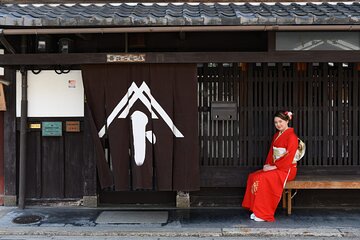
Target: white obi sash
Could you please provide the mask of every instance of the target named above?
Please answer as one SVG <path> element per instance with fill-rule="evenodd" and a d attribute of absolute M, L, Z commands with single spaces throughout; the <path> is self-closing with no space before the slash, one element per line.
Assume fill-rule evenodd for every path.
<path fill-rule="evenodd" d="M 274 162 L 278 159 L 286 155 L 287 153 L 287 152 L 286 148 L 277 147 L 273 147 L 273 156 Z M 297 149 L 296 153 L 294 157 L 294 159 L 292 163 L 294 164 L 298 161 L 304 156 L 306 148 L 304 143 L 301 140 L 301 149 Z"/>
<path fill-rule="evenodd" d="M 273 154 L 274 162 L 278 159 L 284 156 L 287 152 L 286 148 L 277 147 L 273 147 Z"/>

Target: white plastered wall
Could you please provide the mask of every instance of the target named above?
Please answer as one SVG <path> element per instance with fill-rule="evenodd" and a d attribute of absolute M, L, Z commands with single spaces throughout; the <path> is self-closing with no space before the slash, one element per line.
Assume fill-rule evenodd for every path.
<path fill-rule="evenodd" d="M 28 117 L 84 117 L 84 91 L 81 73 L 80 70 L 71 71 L 67 74 L 58 74 L 53 70 L 45 70 L 47 71 L 42 71 L 38 74 L 31 73 L 33 72 L 28 70 Z M 16 83 L 17 90 L 16 95 L 16 101 L 17 105 L 16 110 L 17 117 L 20 117 L 21 113 L 21 72 L 17 70 Z"/>

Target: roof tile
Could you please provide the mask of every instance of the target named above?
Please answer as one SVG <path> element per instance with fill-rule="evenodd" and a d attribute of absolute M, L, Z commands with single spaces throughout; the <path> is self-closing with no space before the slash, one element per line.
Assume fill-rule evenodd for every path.
<path fill-rule="evenodd" d="M 31 26 L 42 27 L 65 26 L 129 26 L 133 25 L 137 26 L 154 25 L 158 26 L 175 25 L 268 25 L 276 24 L 281 25 L 312 24 L 360 24 L 360 4 L 356 2 L 350 4 L 338 3 L 334 4 L 324 3 L 317 4 L 311 3 L 301 4 L 296 3 L 286 4 L 279 3 L 271 4 L 262 3 L 258 4 L 245 3 L 241 4 L 230 3 L 226 4 L 212 3 L 208 3 L 188 4 L 190 3 L 178 4 L 171 3 L 165 4 L 127 4 L 125 3 L 117 5 L 106 4 L 100 5 L 93 4 L 87 5 L 78 4 L 70 5 L 58 4 L 60 5 L 51 5 L 45 4 L 40 6 L 30 5 L 25 6 L 17 4 L 0 4 L 0 26 Z"/>

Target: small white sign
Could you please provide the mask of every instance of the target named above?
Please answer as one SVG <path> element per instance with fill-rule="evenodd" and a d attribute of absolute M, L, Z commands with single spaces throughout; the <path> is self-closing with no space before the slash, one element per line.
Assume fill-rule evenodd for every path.
<path fill-rule="evenodd" d="M 121 62 L 125 63 L 136 62 L 145 62 L 145 59 L 146 55 L 144 54 L 108 54 L 107 57 L 107 62 Z"/>
<path fill-rule="evenodd" d="M 76 88 L 76 80 L 69 80 L 68 83 L 68 87 L 71 88 Z"/>

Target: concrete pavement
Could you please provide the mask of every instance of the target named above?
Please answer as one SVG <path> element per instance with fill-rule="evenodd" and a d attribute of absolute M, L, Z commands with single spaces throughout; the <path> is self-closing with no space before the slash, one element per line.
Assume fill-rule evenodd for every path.
<path fill-rule="evenodd" d="M 22 236 L 36 238 L 46 237 L 51 240 L 59 236 L 76 238 L 87 237 L 103 239 L 122 238 L 126 239 L 135 238 L 163 239 L 183 238 L 228 239 L 239 237 L 246 238 L 260 237 L 267 238 L 285 238 L 298 237 L 329 238 L 360 238 L 360 209 L 294 209 L 293 215 L 287 216 L 280 208 L 276 215 L 276 222 L 272 223 L 264 222 L 255 222 L 249 219 L 249 213 L 242 209 L 195 209 L 187 210 L 165 209 L 156 209 L 156 212 L 162 211 L 167 213 L 167 220 L 161 224 L 157 221 L 151 222 L 153 210 L 141 210 L 149 214 L 147 223 L 114 222 L 114 218 L 110 218 L 112 223 L 108 223 L 103 218 L 100 224 L 96 220 L 103 211 L 125 211 L 125 209 L 96 208 L 70 207 L 65 208 L 55 207 L 30 207 L 24 210 L 14 208 L 0 207 L 0 239 L 17 239 Z M 12 222 L 15 218 L 30 215 L 40 216 L 41 220 L 35 223 L 23 224 L 16 224 Z M 130 210 L 138 213 L 140 209 L 126 209 L 127 215 Z"/>

